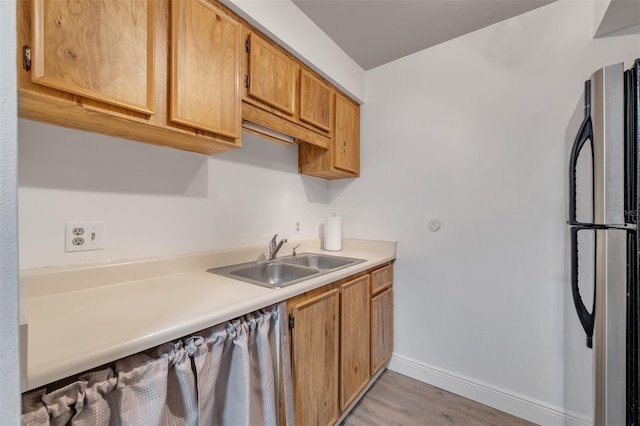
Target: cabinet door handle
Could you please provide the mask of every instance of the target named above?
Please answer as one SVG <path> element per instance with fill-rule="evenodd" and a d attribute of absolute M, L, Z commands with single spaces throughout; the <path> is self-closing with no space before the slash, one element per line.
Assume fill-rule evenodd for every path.
<path fill-rule="evenodd" d="M 598 231 L 587 228 L 575 227 L 571 229 L 571 286 L 573 302 L 579 319 L 586 334 L 586 345 L 588 348 L 592 348 L 592 340 L 594 325 L 596 289 L 596 286 L 594 282 L 593 306 L 590 313 L 585 306 L 580 294 L 578 276 L 578 232 L 582 230 L 589 230 L 596 233 Z"/>
<path fill-rule="evenodd" d="M 590 114 L 591 84 L 591 80 L 585 81 L 585 116 L 577 135 L 571 152 L 569 170 L 569 186 L 570 190 L 569 199 L 569 225 L 584 225 L 577 220 L 576 209 L 576 167 L 579 154 L 586 142 L 590 140 L 591 146 L 591 155 L 593 155 L 593 128 Z"/>
<path fill-rule="evenodd" d="M 30 71 L 31 67 L 32 59 L 32 52 L 30 47 L 24 44 L 23 49 L 23 67 L 25 71 Z"/>

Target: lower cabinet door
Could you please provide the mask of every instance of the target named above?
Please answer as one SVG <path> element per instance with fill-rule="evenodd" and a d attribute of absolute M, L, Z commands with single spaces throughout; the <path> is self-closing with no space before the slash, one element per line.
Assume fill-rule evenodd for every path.
<path fill-rule="evenodd" d="M 367 384 L 370 378 L 370 329 L 369 325 L 370 317 L 370 295 L 369 291 L 370 279 L 367 275 L 341 285 L 341 369 L 341 407 L 343 411 Z"/>
<path fill-rule="evenodd" d="M 392 355 L 393 343 L 393 293 L 391 288 L 390 288 L 371 298 L 371 374 L 374 375 Z"/>
<path fill-rule="evenodd" d="M 339 319 L 339 290 L 335 289 L 296 304 L 291 308 L 294 324 L 292 331 L 292 373 L 295 419 L 295 425 L 332 425 L 340 415 L 338 403 L 338 389 Z"/>

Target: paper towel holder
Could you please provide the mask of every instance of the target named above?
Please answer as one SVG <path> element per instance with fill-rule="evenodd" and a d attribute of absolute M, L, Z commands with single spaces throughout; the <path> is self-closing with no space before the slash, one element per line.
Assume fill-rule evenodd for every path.
<path fill-rule="evenodd" d="M 334 212 L 328 219 L 324 227 L 324 251 L 338 252 L 342 250 L 342 221 L 340 217 Z"/>

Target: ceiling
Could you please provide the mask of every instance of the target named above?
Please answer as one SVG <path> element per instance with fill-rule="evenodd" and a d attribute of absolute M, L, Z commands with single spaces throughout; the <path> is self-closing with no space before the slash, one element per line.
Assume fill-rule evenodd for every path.
<path fill-rule="evenodd" d="M 303 12 L 339 46 L 364 69 L 367 70 L 432 46 L 548 4 L 556 0 L 292 0 Z"/>

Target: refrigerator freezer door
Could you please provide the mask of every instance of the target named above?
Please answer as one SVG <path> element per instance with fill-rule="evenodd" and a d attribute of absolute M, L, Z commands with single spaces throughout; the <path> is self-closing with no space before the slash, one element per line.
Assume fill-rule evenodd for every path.
<path fill-rule="evenodd" d="M 625 167 L 624 120 L 624 89 L 623 64 L 616 64 L 598 70 L 585 85 L 585 91 L 567 129 L 567 147 L 569 171 L 568 221 L 573 225 L 625 226 Z"/>
<path fill-rule="evenodd" d="M 594 184 L 593 192 L 594 202 L 594 223 L 605 225 L 625 225 L 624 205 L 625 191 L 625 174 L 624 115 L 624 74 L 623 63 L 603 68 L 594 73 L 591 79 L 591 114 L 593 129 L 593 162 Z"/>
<path fill-rule="evenodd" d="M 609 229 L 596 231 L 595 300 L 594 354 L 595 358 L 595 406 L 594 425 L 626 425 L 626 329 L 627 307 L 627 239 L 627 230 Z"/>

